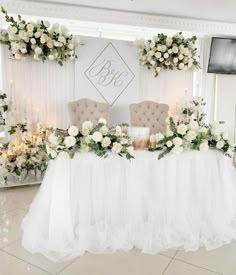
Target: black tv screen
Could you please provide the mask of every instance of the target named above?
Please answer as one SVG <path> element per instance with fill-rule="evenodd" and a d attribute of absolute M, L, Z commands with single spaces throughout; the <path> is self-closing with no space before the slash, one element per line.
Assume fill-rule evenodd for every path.
<path fill-rule="evenodd" d="M 228 38 L 218 38 L 214 37 L 216 38 L 212 38 L 210 56 L 208 66 L 208 73 L 229 74 L 236 74 L 236 39 Z"/>

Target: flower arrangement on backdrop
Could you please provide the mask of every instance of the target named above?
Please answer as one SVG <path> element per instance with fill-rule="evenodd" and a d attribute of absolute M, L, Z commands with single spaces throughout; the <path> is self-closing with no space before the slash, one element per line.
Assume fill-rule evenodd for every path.
<path fill-rule="evenodd" d="M 47 21 L 39 20 L 37 23 L 33 22 L 26 22 L 19 14 L 17 20 L 12 17 L 8 15 L 7 11 L 2 7 L 1 10 L 5 17 L 6 22 L 11 25 L 5 30 L 1 30 L 0 35 L 0 43 L 7 44 L 11 53 L 11 58 L 19 60 L 23 60 L 28 56 L 32 56 L 34 60 L 38 60 L 47 61 L 45 60 L 55 61 L 61 65 L 68 59 L 73 60 L 77 57 L 75 53 L 75 48 L 78 44 L 74 39 L 74 38 L 69 32 L 67 28 L 56 23 L 50 29 L 50 23 Z"/>
<path fill-rule="evenodd" d="M 142 39 L 136 40 L 135 43 L 139 50 L 139 60 L 142 65 L 147 66 L 148 69 L 153 69 L 155 77 L 159 75 L 160 71 L 165 70 L 171 70 L 175 69 L 183 71 L 196 69 L 200 68 L 199 61 L 199 57 L 197 56 L 197 52 L 196 43 L 197 37 L 193 36 L 189 38 L 185 38 L 181 32 L 171 37 L 170 37 L 161 33 L 148 40 Z"/>
<path fill-rule="evenodd" d="M 6 94 L 2 91 L 0 91 L 0 126 L 2 126 L 6 125 L 7 114 L 9 113 L 10 109 L 10 103 L 8 98 Z"/>
<path fill-rule="evenodd" d="M 204 112 L 205 101 L 201 98 L 196 98 L 189 102 L 187 106 L 182 109 L 179 116 L 175 118 L 171 117 L 167 117 L 167 129 L 165 133 L 158 133 L 150 137 L 150 141 L 153 146 L 148 150 L 153 151 L 159 151 L 160 149 L 160 154 L 158 156 L 159 160 L 169 153 L 179 154 L 185 151 L 193 150 L 197 150 L 202 152 L 206 152 L 210 149 L 215 149 L 220 151 L 228 157 L 232 157 L 236 151 L 236 145 L 233 140 L 229 139 L 228 133 L 222 133 L 220 130 L 220 124 L 223 122 L 215 122 L 208 125 L 205 121 L 206 115 Z"/>
<path fill-rule="evenodd" d="M 91 121 L 85 121 L 82 125 L 81 129 L 75 126 L 70 126 L 67 130 L 57 129 L 49 136 L 49 144 L 45 147 L 47 148 L 47 152 L 51 159 L 55 159 L 58 155 L 62 155 L 67 158 L 72 158 L 76 152 L 92 152 L 101 157 L 107 157 L 109 152 L 117 153 L 120 157 L 124 155 L 127 159 L 133 158 L 132 153 L 133 150 L 132 141 L 126 134 L 122 132 L 122 128 L 119 125 L 114 128 L 107 128 L 107 122 L 104 118 L 100 118 L 97 125 L 94 126 Z"/>

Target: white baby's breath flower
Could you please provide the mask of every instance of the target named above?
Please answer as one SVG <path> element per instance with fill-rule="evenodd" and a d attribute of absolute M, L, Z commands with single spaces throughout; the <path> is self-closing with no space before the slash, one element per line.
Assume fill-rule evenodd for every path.
<path fill-rule="evenodd" d="M 92 138 L 96 143 L 101 142 L 103 138 L 102 134 L 99 132 L 97 131 L 93 133 Z"/>
<path fill-rule="evenodd" d="M 73 147 L 76 143 L 76 141 L 75 137 L 71 136 L 67 136 L 64 141 L 65 144 L 67 148 Z"/>
<path fill-rule="evenodd" d="M 115 142 L 112 147 L 112 152 L 119 154 L 121 151 L 123 147 L 120 143 L 116 142 Z"/>
<path fill-rule="evenodd" d="M 111 141 L 109 137 L 104 137 L 102 140 L 102 147 L 104 148 L 108 147 L 111 143 Z"/>
<path fill-rule="evenodd" d="M 68 134 L 71 136 L 77 136 L 79 132 L 79 131 L 78 127 L 74 126 L 70 126 L 68 130 Z"/>

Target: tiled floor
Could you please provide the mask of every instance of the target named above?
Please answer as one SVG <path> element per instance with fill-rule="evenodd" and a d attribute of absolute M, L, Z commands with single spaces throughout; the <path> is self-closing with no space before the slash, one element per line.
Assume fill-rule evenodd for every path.
<path fill-rule="evenodd" d="M 87 254 L 70 262 L 54 263 L 49 261 L 41 255 L 32 255 L 22 248 L 21 243 L 21 232 L 20 227 L 21 221 L 38 189 L 38 187 L 19 187 L 21 188 L 4 189 L 0 189 L 0 275 L 45 275 L 49 274 L 70 275 L 163 275 L 214 275 L 218 274 L 227 275 L 236 275 L 236 242 L 213 251 L 206 252 L 203 248 L 196 252 L 169 251 L 156 255 L 149 255 L 141 253 L 137 249 L 127 253 L 123 252 L 118 252 L 114 254 L 98 255 Z"/>

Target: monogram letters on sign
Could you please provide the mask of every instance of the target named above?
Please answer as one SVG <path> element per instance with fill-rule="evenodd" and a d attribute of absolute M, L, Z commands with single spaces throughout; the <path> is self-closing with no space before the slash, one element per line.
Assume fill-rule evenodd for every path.
<path fill-rule="evenodd" d="M 109 43 L 95 59 L 85 72 L 85 75 L 102 97 L 111 107 L 126 89 L 135 77 L 133 73 L 112 43 Z"/>

